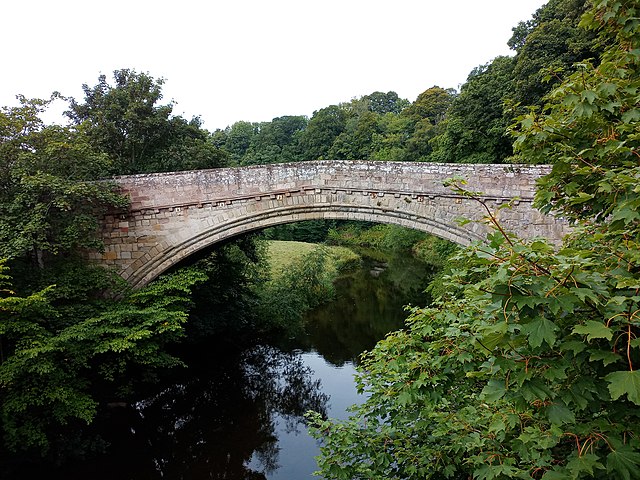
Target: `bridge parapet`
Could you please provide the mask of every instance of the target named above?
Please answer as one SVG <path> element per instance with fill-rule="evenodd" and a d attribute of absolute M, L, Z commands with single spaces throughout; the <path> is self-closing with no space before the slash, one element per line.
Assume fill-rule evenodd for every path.
<path fill-rule="evenodd" d="M 453 192 L 442 184 L 447 178 L 458 177 L 466 178 L 468 190 L 482 192 L 485 198 L 508 200 L 517 197 L 527 201 L 532 199 L 535 193 L 535 180 L 549 171 L 549 165 L 511 165 L 445 164 L 406 162 L 348 161 L 318 161 L 193 171 L 125 176 L 116 179 L 123 191 L 131 196 L 131 210 L 215 202 L 244 198 L 257 197 L 274 192 L 327 187 L 335 190 L 382 191 L 417 194 L 450 196 Z"/>
<path fill-rule="evenodd" d="M 486 238 L 487 226 L 480 221 L 486 213 L 477 201 L 454 193 L 442 184 L 451 177 L 465 178 L 467 190 L 483 192 L 482 198 L 493 206 L 516 199 L 513 208 L 500 210 L 499 217 L 504 227 L 526 238 L 545 237 L 558 242 L 567 231 L 567 224 L 560 219 L 543 215 L 531 207 L 536 179 L 550 171 L 548 166 L 510 165 L 478 165 L 356 161 L 320 161 L 120 177 L 116 179 L 123 192 L 131 197 L 131 209 L 107 215 L 104 220 L 103 236 L 106 247 L 105 252 L 92 254 L 94 259 L 108 265 L 116 265 L 123 277 L 136 286 L 143 285 L 185 257 L 216 242 L 251 231 L 278 224 L 315 219 L 341 219 L 391 223 L 421 230 L 464 245 Z M 461 216 L 473 222 L 462 226 L 455 221 Z"/>

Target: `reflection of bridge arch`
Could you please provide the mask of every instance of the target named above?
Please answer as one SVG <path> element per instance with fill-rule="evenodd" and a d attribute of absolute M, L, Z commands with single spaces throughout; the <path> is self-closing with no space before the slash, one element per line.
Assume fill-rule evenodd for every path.
<path fill-rule="evenodd" d="M 469 190 L 483 192 L 484 201 L 493 206 L 518 198 L 513 208 L 500 210 L 500 219 L 507 230 L 516 231 L 524 237 L 544 236 L 558 241 L 565 230 L 565 224 L 555 218 L 542 215 L 531 207 L 536 179 L 548 170 L 543 166 L 425 164 L 420 163 L 325 161 L 226 169 L 119 177 L 116 181 L 131 198 L 131 210 L 105 216 L 103 236 L 107 247 L 103 254 L 94 254 L 95 259 L 118 267 L 123 277 L 136 287 L 144 285 L 187 256 L 220 241 L 245 233 L 275 225 L 314 219 L 358 220 L 394 224 L 416 229 L 465 245 L 484 238 L 487 226 L 477 222 L 460 225 L 456 220 L 462 217 L 479 221 L 485 213 L 477 201 L 453 194 L 443 185 L 443 181 L 454 176 L 466 177 Z"/>

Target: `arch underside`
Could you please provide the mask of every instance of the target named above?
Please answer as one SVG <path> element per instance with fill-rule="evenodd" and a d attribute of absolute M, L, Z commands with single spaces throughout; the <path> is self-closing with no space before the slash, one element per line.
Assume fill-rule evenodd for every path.
<path fill-rule="evenodd" d="M 214 244 L 236 236 L 277 225 L 319 219 L 365 221 L 397 225 L 422 231 L 465 246 L 475 241 L 483 240 L 485 236 L 483 228 L 475 222 L 462 227 L 452 220 L 446 222 L 414 212 L 394 209 L 384 209 L 364 205 L 306 204 L 304 205 L 289 205 L 262 211 L 240 215 L 230 219 L 213 224 L 187 239 L 172 245 L 166 245 L 159 254 L 134 271 L 125 272 L 125 278 L 136 288 L 143 286 L 174 265 L 188 256 Z M 478 231 L 470 230 L 470 226 Z"/>

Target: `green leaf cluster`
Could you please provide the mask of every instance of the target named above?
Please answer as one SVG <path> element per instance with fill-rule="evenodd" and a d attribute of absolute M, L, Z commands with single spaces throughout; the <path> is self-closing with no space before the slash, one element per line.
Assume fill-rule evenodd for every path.
<path fill-rule="evenodd" d="M 338 275 L 334 265 L 337 259 L 327 248 L 319 246 L 308 253 L 292 261 L 285 269 L 278 272 L 266 283 L 257 285 L 254 292 L 258 299 L 257 310 L 263 328 L 275 329 L 291 333 L 299 331 L 302 326 L 303 315 L 314 307 L 332 299 L 335 295 L 333 281 Z"/>
<path fill-rule="evenodd" d="M 147 73 L 139 73 L 129 68 L 113 71 L 113 83 L 108 83 L 106 75 L 100 75 L 95 86 L 83 85 L 84 98 L 82 102 L 71 98 L 69 110 L 65 112 L 75 125 L 85 130 L 90 144 L 95 150 L 107 156 L 111 162 L 110 174 L 127 174 L 213 168 L 225 165 L 227 157 L 216 144 L 212 135 L 203 128 L 199 116 L 188 120 L 173 114 L 173 101 L 162 105 L 164 78 L 156 79 Z"/>
<path fill-rule="evenodd" d="M 165 347 L 182 335 L 192 286 L 207 278 L 203 272 L 186 271 L 155 283 L 135 293 L 129 292 L 119 277 L 103 268 L 88 265 L 81 252 L 86 249 L 100 249 L 99 218 L 109 208 L 127 206 L 127 200 L 116 192 L 110 183 L 100 180 L 114 168 L 112 158 L 94 145 L 86 123 L 69 126 L 45 125 L 39 116 L 57 96 L 48 100 L 30 100 L 19 96 L 20 106 L 0 109 L 0 258 L 6 259 L 0 266 L 0 428 L 6 448 L 56 456 L 67 448 L 99 411 L 99 403 L 125 397 L 131 384 L 152 377 L 159 369 L 178 364 L 177 360 L 166 353 Z M 11 266 L 13 279 L 6 274 L 7 266 Z"/>
<path fill-rule="evenodd" d="M 228 153 L 231 165 L 247 165 L 323 159 L 405 161 L 426 161 L 472 163 L 495 163 L 512 162 L 514 154 L 513 139 L 507 131 L 514 118 L 525 112 L 524 105 L 543 107 L 545 95 L 560 83 L 565 75 L 576 70 L 574 64 L 598 57 L 601 50 L 594 33 L 579 27 L 580 16 L 588 7 L 588 0 L 551 0 L 537 11 L 531 19 L 516 26 L 509 44 L 515 52 L 515 56 L 500 56 L 473 69 L 459 90 L 434 86 L 419 94 L 413 102 L 400 98 L 396 92 L 374 92 L 356 99 L 319 109 L 309 118 L 301 116 L 286 116 L 275 118 L 270 122 L 238 122 L 214 133 L 214 143 Z M 523 157 L 519 161 L 533 161 Z"/>
<path fill-rule="evenodd" d="M 319 109 L 309 118 L 301 116 L 286 116 L 274 118 L 271 122 L 252 123 L 244 121 L 237 122 L 223 130 L 218 130 L 214 133 L 215 143 L 229 155 L 230 163 L 234 165 L 250 165 L 324 159 L 340 159 L 344 160 L 361 159 L 384 160 L 425 160 L 432 149 L 428 142 L 437 132 L 436 125 L 442 121 L 454 96 L 453 90 L 446 90 L 435 86 L 421 93 L 413 103 L 401 98 L 394 92 L 375 92 L 353 100 Z"/>
<path fill-rule="evenodd" d="M 192 286 L 207 279 L 200 271 L 186 270 L 164 278 L 117 301 L 101 302 L 94 315 L 72 319 L 64 318 L 68 310 L 56 300 L 56 287 L 52 286 L 24 296 L 13 293 L 6 267 L 0 264 L 0 340 L 2 349 L 0 361 L 0 419 L 5 445 L 11 450 L 35 451 L 43 454 L 69 441 L 68 434 L 81 425 L 90 423 L 97 414 L 100 400 L 113 400 L 125 395 L 128 384 L 153 374 L 155 370 L 181 364 L 165 351 L 165 346 L 181 337 Z"/>
<path fill-rule="evenodd" d="M 47 255 L 68 254 L 82 248 L 100 248 L 100 239 L 95 236 L 98 225 L 97 218 L 106 208 L 126 205 L 126 200 L 116 193 L 110 184 L 93 181 L 102 177 L 109 168 L 109 160 L 90 146 L 86 133 L 83 128 L 65 127 L 55 125 L 45 126 L 39 117 L 52 100 L 29 100 L 20 96 L 20 106 L 0 108 L 0 257 L 12 259 L 30 257 L 40 268 L 45 264 Z"/>

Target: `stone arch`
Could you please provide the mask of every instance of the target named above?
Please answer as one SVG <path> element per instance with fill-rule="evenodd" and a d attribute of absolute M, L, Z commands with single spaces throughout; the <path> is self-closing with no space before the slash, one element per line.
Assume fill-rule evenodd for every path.
<path fill-rule="evenodd" d="M 115 267 L 135 288 L 144 285 L 182 259 L 212 244 L 233 236 L 274 225 L 312 219 L 351 219 L 396 224 L 424 231 L 464 245 L 486 238 L 487 228 L 481 221 L 489 210 L 499 210 L 501 225 L 508 231 L 517 232 L 523 238 L 545 237 L 558 243 L 569 228 L 564 220 L 544 215 L 531 207 L 537 179 L 548 172 L 549 166 L 435 164 L 427 163 L 352 161 L 315 161 L 285 164 L 126 176 L 114 179 L 121 192 L 131 198 L 129 210 L 107 214 L 101 223 L 105 248 L 104 252 L 89 252 L 88 256 L 101 264 Z M 451 190 L 447 185 L 449 178 L 464 179 L 468 192 L 481 192 L 475 200 Z M 455 222 L 460 216 L 472 221 L 463 226 Z M 507 202 L 512 208 L 500 208 Z"/>
<path fill-rule="evenodd" d="M 302 221 L 323 219 L 332 220 L 350 220 L 392 224 L 422 231 L 464 246 L 484 238 L 482 226 L 476 229 L 462 227 L 455 222 L 443 222 L 439 219 L 409 211 L 382 209 L 368 205 L 312 203 L 300 205 L 292 201 L 287 204 L 255 213 L 240 214 L 221 222 L 216 222 L 198 233 L 173 244 L 165 243 L 154 256 L 149 255 L 144 264 L 136 269 L 132 268 L 125 270 L 124 275 L 134 288 L 142 287 L 173 266 L 196 252 L 233 237 L 272 226 Z"/>

